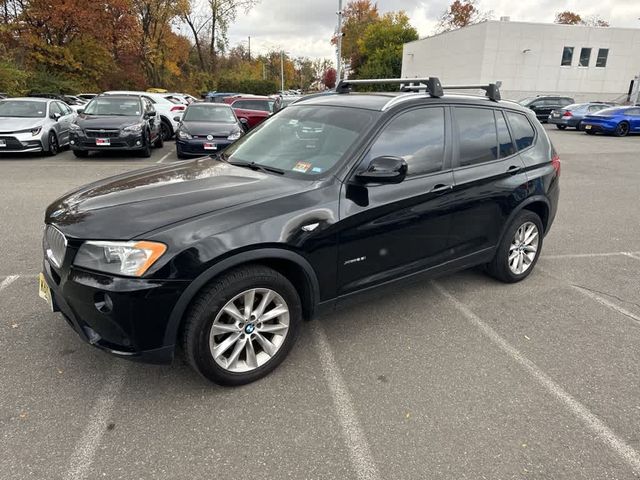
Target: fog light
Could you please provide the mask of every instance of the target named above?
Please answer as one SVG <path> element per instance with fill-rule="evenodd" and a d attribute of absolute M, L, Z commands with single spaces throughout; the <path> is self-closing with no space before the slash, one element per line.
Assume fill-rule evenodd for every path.
<path fill-rule="evenodd" d="M 71 145 L 75 145 L 75 141 L 73 140 L 71 140 L 70 143 Z"/>
<path fill-rule="evenodd" d="M 113 302 L 108 293 L 100 292 L 96 293 L 94 298 L 95 304 L 95 308 L 100 312 L 106 314 L 111 313 L 113 309 Z"/>
<path fill-rule="evenodd" d="M 140 146 L 141 145 L 141 141 L 139 139 L 137 142 L 136 140 L 136 145 Z"/>

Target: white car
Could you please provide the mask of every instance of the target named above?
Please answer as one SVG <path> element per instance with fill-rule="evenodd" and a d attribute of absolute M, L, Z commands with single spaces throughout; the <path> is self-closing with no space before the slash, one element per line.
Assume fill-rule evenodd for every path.
<path fill-rule="evenodd" d="M 101 95 L 133 95 L 142 97 L 147 99 L 151 102 L 161 121 L 161 125 L 163 140 L 170 140 L 174 135 L 179 124 L 174 117 L 183 114 L 186 106 L 177 100 L 168 98 L 171 95 L 138 91 L 107 91 Z"/>

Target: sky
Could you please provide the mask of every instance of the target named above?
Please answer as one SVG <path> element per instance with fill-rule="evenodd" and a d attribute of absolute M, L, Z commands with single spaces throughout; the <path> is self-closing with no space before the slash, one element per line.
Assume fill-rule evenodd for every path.
<path fill-rule="evenodd" d="M 283 50 L 293 57 L 301 56 L 335 58 L 335 48 L 330 43 L 337 21 L 338 0 L 262 0 L 248 13 L 239 13 L 236 23 L 230 28 L 229 35 L 232 46 L 246 41 L 251 35 L 251 50 L 257 54 L 272 50 Z M 557 12 L 568 10 L 575 12 L 584 17 L 596 15 L 610 22 L 611 26 L 640 28 L 640 0 L 478 0 L 478 6 L 483 11 L 492 11 L 495 20 L 508 15 L 512 21 L 552 22 Z M 421 38 L 432 34 L 439 18 L 453 0 L 377 0 L 380 12 L 405 10 Z"/>

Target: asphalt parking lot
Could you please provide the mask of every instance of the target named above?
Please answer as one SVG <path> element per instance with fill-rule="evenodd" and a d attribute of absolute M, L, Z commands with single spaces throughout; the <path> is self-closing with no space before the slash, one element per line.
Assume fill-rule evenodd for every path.
<path fill-rule="evenodd" d="M 55 157 L 0 157 L 0 205 L 2 232 L 0 244 L 0 477 L 14 479 L 362 479 L 640 479 L 640 137 L 614 138 L 548 128 L 562 162 L 560 209 L 535 272 L 522 284 L 502 285 L 474 270 L 401 289 L 307 324 L 290 357 L 271 376 L 243 388 L 223 388 L 208 384 L 179 360 L 167 367 L 140 365 L 115 359 L 80 342 L 59 314 L 52 314 L 37 294 L 43 210 L 52 200 L 71 188 L 100 178 L 153 164 L 177 161 L 173 141 L 147 159 L 102 155 L 80 160 L 67 151 Z"/>

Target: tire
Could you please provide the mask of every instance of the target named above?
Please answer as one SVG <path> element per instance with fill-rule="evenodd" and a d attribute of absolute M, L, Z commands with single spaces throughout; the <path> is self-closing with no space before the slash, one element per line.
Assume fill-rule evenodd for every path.
<path fill-rule="evenodd" d="M 161 122 L 161 135 L 163 139 L 163 141 L 166 141 L 171 139 L 173 135 L 173 131 L 172 127 L 168 122 L 163 119 Z"/>
<path fill-rule="evenodd" d="M 162 132 L 160 131 L 156 140 L 153 144 L 153 147 L 160 149 L 164 147 L 164 140 L 162 134 Z"/>
<path fill-rule="evenodd" d="M 616 137 L 623 137 L 628 135 L 630 130 L 629 122 L 623 121 L 618 124 L 615 129 L 614 134 Z"/>
<path fill-rule="evenodd" d="M 145 133 L 144 140 L 144 144 L 142 150 L 140 150 L 140 156 L 144 158 L 148 158 L 151 157 L 151 145 L 150 134 L 148 131 Z"/>
<path fill-rule="evenodd" d="M 593 130 L 585 130 L 585 132 L 589 135 L 594 135 L 597 133 Z"/>
<path fill-rule="evenodd" d="M 73 153 L 76 158 L 86 158 L 89 156 L 89 152 L 88 151 L 80 150 L 73 150 Z"/>
<path fill-rule="evenodd" d="M 294 345 L 302 320 L 302 308 L 297 292 L 289 280 L 274 270 L 260 265 L 250 265 L 235 269 L 215 280 L 203 289 L 194 300 L 186 316 L 182 338 L 183 350 L 190 365 L 208 380 L 221 385 L 234 386 L 246 384 L 258 380 L 271 372 L 283 361 Z M 259 311 L 263 300 L 269 291 L 273 297 L 266 296 L 267 303 L 261 312 L 288 311 L 263 323 L 256 319 L 247 321 L 244 308 L 246 297 L 253 301 L 251 314 Z M 230 305 L 236 306 L 235 316 L 226 313 L 225 309 L 234 309 Z M 215 359 L 212 351 L 212 346 L 221 350 Z M 254 290 L 254 296 L 245 297 L 243 293 Z M 210 334 L 214 328 L 219 334 Z M 273 330 L 280 333 L 274 333 L 266 330 Z"/>
<path fill-rule="evenodd" d="M 187 159 L 187 156 L 183 154 L 181 150 L 176 145 L 176 155 L 179 160 L 182 160 Z"/>
<path fill-rule="evenodd" d="M 565 130 L 567 128 L 566 125 L 564 125 L 556 124 L 556 128 L 560 130 Z"/>
<path fill-rule="evenodd" d="M 583 129 L 582 121 L 579 121 L 575 128 L 576 128 L 577 131 L 582 131 Z"/>
<path fill-rule="evenodd" d="M 494 258 L 487 266 L 488 273 L 496 279 L 505 283 L 514 283 L 523 280 L 532 272 L 539 257 L 543 243 L 543 227 L 539 216 L 534 212 L 524 209 L 516 216 L 507 229 L 499 245 Z M 530 250 L 535 247 L 535 251 Z M 510 262 L 511 257 L 514 261 Z M 522 267 L 521 271 L 518 267 Z"/>
<path fill-rule="evenodd" d="M 60 146 L 59 148 L 58 140 L 56 134 L 52 131 L 50 131 L 48 135 L 48 149 L 46 153 L 49 156 L 56 156 L 59 151 Z"/>

